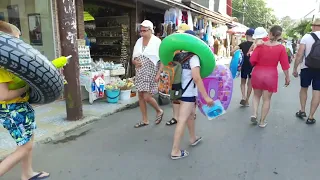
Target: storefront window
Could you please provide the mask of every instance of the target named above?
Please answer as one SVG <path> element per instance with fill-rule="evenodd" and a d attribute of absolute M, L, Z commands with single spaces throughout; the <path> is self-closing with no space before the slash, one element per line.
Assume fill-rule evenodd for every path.
<path fill-rule="evenodd" d="M 20 29 L 21 33 L 21 39 L 27 43 L 31 44 L 35 48 L 37 49 L 51 60 L 55 58 L 55 48 L 53 34 L 52 11 L 51 6 L 52 8 L 51 0 L 0 0 L 0 20 L 8 22 L 15 25 Z"/>

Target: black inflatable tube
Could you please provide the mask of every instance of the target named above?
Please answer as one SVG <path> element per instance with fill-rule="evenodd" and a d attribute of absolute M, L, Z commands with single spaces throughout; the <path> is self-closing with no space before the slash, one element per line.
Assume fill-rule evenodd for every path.
<path fill-rule="evenodd" d="M 50 103 L 56 100 L 61 96 L 63 89 L 63 80 L 60 73 L 56 67 L 43 55 L 39 51 L 35 49 L 30 45 L 17 38 L 4 33 L 0 33 L 0 66 L 4 67 L 8 71 L 13 73 L 25 81 L 29 84 L 31 88 L 30 97 L 29 103 L 40 104 L 45 104 Z"/>

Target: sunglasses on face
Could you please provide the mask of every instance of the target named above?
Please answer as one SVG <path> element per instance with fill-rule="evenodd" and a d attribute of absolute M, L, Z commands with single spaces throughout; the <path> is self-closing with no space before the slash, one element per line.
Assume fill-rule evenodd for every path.
<path fill-rule="evenodd" d="M 140 30 L 140 32 L 144 33 L 148 31 L 149 31 L 149 29 L 147 30 Z"/>

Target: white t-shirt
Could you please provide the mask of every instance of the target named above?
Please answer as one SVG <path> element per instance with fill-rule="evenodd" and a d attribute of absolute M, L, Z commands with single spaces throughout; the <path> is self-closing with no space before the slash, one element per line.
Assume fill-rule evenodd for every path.
<path fill-rule="evenodd" d="M 181 81 L 182 85 L 182 88 L 185 88 L 189 82 L 192 78 L 192 73 L 191 68 L 200 67 L 200 60 L 198 56 L 196 55 L 195 55 L 191 58 L 190 58 L 189 62 L 186 63 L 182 66 L 190 66 L 191 69 L 190 69 L 183 68 L 182 71 L 182 77 Z M 196 86 L 195 85 L 194 81 L 192 81 L 182 96 L 183 97 L 197 97 L 198 95 L 198 91 Z"/>
<path fill-rule="evenodd" d="M 309 54 L 311 50 L 312 46 L 315 42 L 313 38 L 310 34 L 305 34 L 307 35 L 304 35 L 300 42 L 300 44 L 304 44 L 305 46 L 305 52 L 303 57 L 303 61 L 301 65 L 301 69 L 308 68 L 305 64 L 305 59 Z M 314 32 L 320 39 L 320 31 L 316 31 L 318 32 Z"/>

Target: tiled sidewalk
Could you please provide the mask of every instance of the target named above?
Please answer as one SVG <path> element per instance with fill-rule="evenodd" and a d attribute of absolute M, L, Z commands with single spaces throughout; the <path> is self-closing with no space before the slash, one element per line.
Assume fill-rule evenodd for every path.
<path fill-rule="evenodd" d="M 122 110 L 131 106 L 136 105 L 138 101 L 136 97 L 134 97 L 127 101 L 121 101 L 117 104 L 109 104 L 104 100 L 96 101 L 91 105 L 85 100 L 83 106 L 84 115 L 84 119 L 79 121 L 69 121 L 65 120 L 66 116 L 66 106 L 64 101 L 57 101 L 53 103 L 45 105 L 35 107 L 37 127 L 38 127 L 35 133 L 35 140 L 37 143 L 42 142 L 48 142 L 56 137 L 63 136 L 66 132 L 74 129 L 96 120 L 100 118 Z M 13 151 L 16 146 L 15 142 L 11 138 L 4 128 L 0 127 L 0 159 L 4 156 Z"/>

